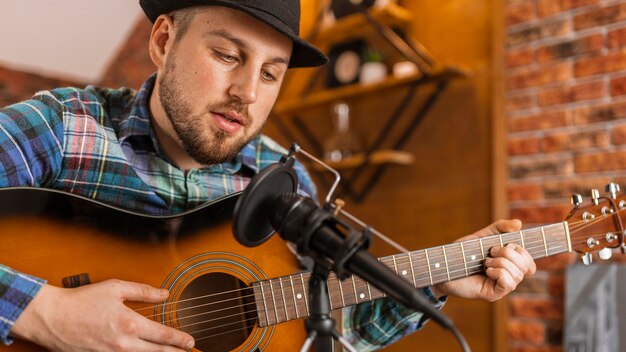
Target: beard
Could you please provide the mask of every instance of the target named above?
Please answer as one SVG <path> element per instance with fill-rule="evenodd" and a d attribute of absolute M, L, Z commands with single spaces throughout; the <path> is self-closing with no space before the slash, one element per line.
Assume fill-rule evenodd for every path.
<path fill-rule="evenodd" d="M 203 165 L 209 165 L 227 162 L 233 160 L 244 146 L 246 145 L 259 134 L 260 130 L 254 131 L 247 138 L 245 133 L 239 137 L 231 135 L 218 129 L 212 133 L 210 127 L 203 127 L 206 119 L 210 118 L 210 112 L 235 110 L 242 117 L 245 124 L 243 132 L 250 121 L 247 106 L 236 100 L 219 103 L 207 106 L 204 113 L 192 115 L 191 103 L 186 100 L 183 85 L 177 80 L 175 70 L 176 52 L 172 52 L 171 57 L 166 61 L 164 74 L 159 78 L 159 98 L 167 116 L 186 152 L 190 156 L 197 162 Z"/>

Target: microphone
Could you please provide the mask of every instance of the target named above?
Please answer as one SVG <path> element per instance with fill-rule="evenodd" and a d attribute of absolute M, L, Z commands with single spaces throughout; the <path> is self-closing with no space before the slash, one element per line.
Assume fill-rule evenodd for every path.
<path fill-rule="evenodd" d="M 437 322 L 445 328 L 449 329 L 453 328 L 453 322 L 436 308 L 415 288 L 362 248 L 358 247 L 352 248 L 350 241 L 342 232 L 337 225 L 338 221 L 329 211 L 319 207 L 312 199 L 293 193 L 285 193 L 276 197 L 270 207 L 270 223 L 282 238 L 297 245 L 300 253 L 331 259 L 334 264 L 341 263 L 351 272 L 356 274 L 400 303 L 412 309 L 420 311 Z"/>

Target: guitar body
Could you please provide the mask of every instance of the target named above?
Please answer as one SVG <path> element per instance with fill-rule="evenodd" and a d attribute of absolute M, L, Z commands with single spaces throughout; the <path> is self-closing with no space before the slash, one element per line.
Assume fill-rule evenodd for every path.
<path fill-rule="evenodd" d="M 0 262 L 16 270 L 48 280 L 49 284 L 60 286 L 65 278 L 87 273 L 92 283 L 114 278 L 143 283 L 170 289 L 170 296 L 167 302 L 141 311 L 143 315 L 190 333 L 196 338 L 196 348 L 201 351 L 291 351 L 300 347 L 306 337 L 302 320 L 297 320 L 261 329 L 256 323 L 254 302 L 246 289 L 251 283 L 278 276 L 292 274 L 298 270 L 297 262 L 282 240 L 277 235 L 258 248 L 244 247 L 234 240 L 229 220 L 236 197 L 229 197 L 190 214 L 169 218 L 146 218 L 82 200 L 54 192 L 19 189 L 0 191 L 0 203 L 5 208 L 0 218 L 2 233 L 0 237 Z M 0 348 L 9 351 L 41 351 L 41 347 L 22 341 L 16 341 L 12 346 Z M 207 310 L 226 312 L 230 319 L 207 315 Z M 218 292 L 244 292 L 233 298 L 223 298 Z M 230 307 L 214 307 L 220 302 L 233 300 L 239 303 Z M 50 216 L 38 213 L 49 213 L 50 205 L 65 214 Z M 100 219 L 96 227 L 89 219 L 95 212 Z M 19 203 L 31 203 L 28 209 L 19 210 Z M 93 208 L 87 216 L 83 213 L 86 207 Z M 137 304 L 129 304 L 133 309 L 142 308 Z M 195 302 L 195 297 L 210 297 Z"/>

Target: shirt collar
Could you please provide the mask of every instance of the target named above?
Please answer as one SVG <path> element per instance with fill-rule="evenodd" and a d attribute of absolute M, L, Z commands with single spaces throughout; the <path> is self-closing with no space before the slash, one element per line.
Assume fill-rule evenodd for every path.
<path fill-rule="evenodd" d="M 130 138 L 150 138 L 154 149 L 160 156 L 167 160 L 166 156 L 160 151 L 158 141 L 150 123 L 149 100 L 154 88 L 156 80 L 156 72 L 145 81 L 137 92 L 131 107 L 129 115 L 120 123 L 118 135 L 120 143 Z M 260 172 L 256 152 L 259 141 L 258 136 L 245 146 L 232 161 L 208 166 L 200 169 L 207 172 L 216 172 L 230 174 L 234 174 L 240 171 L 243 166 L 256 173 Z"/>

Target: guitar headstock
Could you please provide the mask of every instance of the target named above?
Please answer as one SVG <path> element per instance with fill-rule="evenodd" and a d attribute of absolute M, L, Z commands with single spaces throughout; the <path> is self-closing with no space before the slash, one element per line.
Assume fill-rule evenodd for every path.
<path fill-rule="evenodd" d="M 624 238 L 624 223 L 626 223 L 626 195 L 618 194 L 620 190 L 619 186 L 613 182 L 606 186 L 606 194 L 601 195 L 597 189 L 591 190 L 591 198 L 583 202 L 582 195 L 576 194 L 572 196 L 572 203 L 574 207 L 566 218 L 569 228 L 572 249 L 582 254 L 583 263 L 591 264 L 591 252 L 598 251 L 598 256 L 602 259 L 610 259 L 613 249 L 620 248 L 622 253 L 626 253 L 626 246 Z"/>

